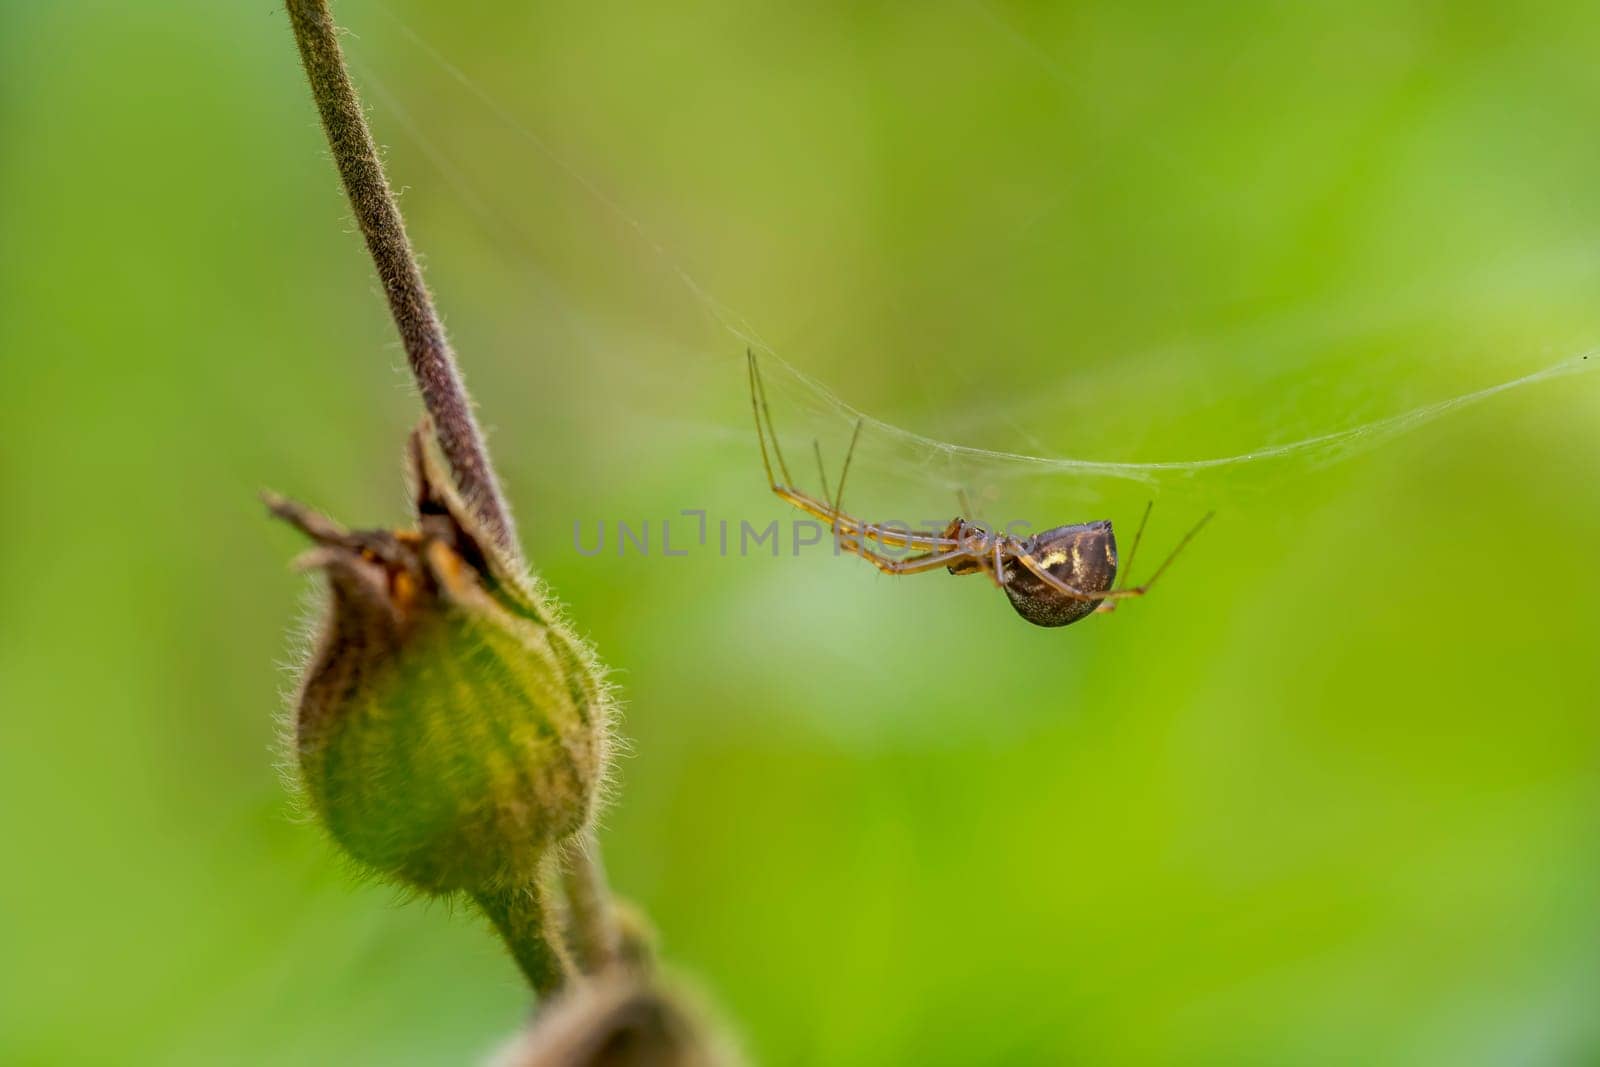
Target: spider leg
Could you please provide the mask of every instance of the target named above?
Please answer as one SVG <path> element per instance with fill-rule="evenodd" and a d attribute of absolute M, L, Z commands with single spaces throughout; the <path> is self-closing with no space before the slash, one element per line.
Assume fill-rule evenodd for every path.
<path fill-rule="evenodd" d="M 1148 501 L 1135 534 L 1119 584 L 1119 588 L 1125 587 L 1129 576 L 1132 572 L 1133 565 L 1148 519 L 1153 507 L 1153 501 Z"/>
<path fill-rule="evenodd" d="M 946 567 L 960 559 L 970 558 L 970 553 L 960 548 L 926 552 L 901 559 L 894 559 L 877 554 L 859 540 L 840 542 L 843 549 L 868 561 L 885 573 L 899 575 L 922 573 Z"/>
<path fill-rule="evenodd" d="M 827 477 L 819 442 L 814 437 L 813 442 L 813 450 L 815 455 L 819 477 L 822 488 L 822 494 L 825 499 L 831 496 L 828 486 Z"/>
<path fill-rule="evenodd" d="M 833 530 L 836 540 L 840 537 L 839 516 L 841 515 L 842 501 L 846 480 L 853 456 L 860 437 L 863 423 L 859 417 L 855 425 L 852 436 L 841 471 L 838 487 L 831 510 L 834 516 Z"/>
<path fill-rule="evenodd" d="M 1200 531 L 1214 516 L 1215 512 L 1208 512 L 1184 535 L 1152 575 L 1138 588 L 1142 591 L 1148 591 L 1175 560 L 1181 552 Z"/>
<path fill-rule="evenodd" d="M 838 508 L 795 488 L 779 444 L 764 386 L 753 350 L 746 349 L 751 393 L 751 402 L 763 464 L 771 491 L 786 502 L 827 525 L 836 532 L 875 541 L 884 547 L 941 550 L 958 547 L 956 541 L 934 532 L 890 530 L 878 524 L 867 523 L 841 512 Z M 825 474 L 823 478 L 824 496 L 828 494 Z M 816 449 L 820 470 L 821 464 L 819 444 Z M 781 483 L 777 476 L 780 472 L 784 478 Z M 843 478 L 839 487 L 842 494 Z"/>
<path fill-rule="evenodd" d="M 775 490 L 779 484 L 773 473 L 772 465 L 768 455 L 767 440 L 769 433 L 772 439 L 772 449 L 776 456 L 779 470 L 783 473 L 785 485 L 794 483 L 783 460 L 765 391 L 753 350 L 747 347 L 747 359 L 751 390 L 751 400 L 764 466 L 770 484 Z"/>
<path fill-rule="evenodd" d="M 957 547 L 958 541 L 931 532 L 923 533 L 910 530 L 891 530 L 878 524 L 864 523 L 842 512 L 842 498 L 845 481 L 862 428 L 862 422 L 858 418 L 841 472 L 839 486 L 827 513 L 835 540 L 844 548 L 843 537 L 846 531 L 856 535 L 857 540 L 873 540 L 883 547 L 900 547 L 942 550 Z M 824 496 L 828 494 L 827 478 L 819 444 L 814 438 L 813 445 Z"/>
<path fill-rule="evenodd" d="M 865 522 L 847 514 L 836 514 L 830 506 L 803 492 L 780 485 L 773 485 L 772 490 L 779 498 L 832 528 L 836 520 L 841 535 L 851 538 L 862 538 L 890 548 L 912 548 L 926 550 L 941 550 L 961 547 L 958 540 L 927 531 L 908 531 Z"/>
<path fill-rule="evenodd" d="M 1119 597 L 1142 596 L 1145 591 L 1141 588 L 1093 593 L 1084 591 L 1072 586 L 1053 575 L 1030 552 L 1018 550 L 1013 557 L 1039 579 L 1063 595 L 1075 600 L 1107 600 Z"/>

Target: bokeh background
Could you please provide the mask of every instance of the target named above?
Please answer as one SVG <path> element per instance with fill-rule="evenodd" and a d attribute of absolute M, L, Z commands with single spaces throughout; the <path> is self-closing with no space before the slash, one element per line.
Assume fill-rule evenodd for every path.
<path fill-rule="evenodd" d="M 790 518 L 763 486 L 744 393 L 743 333 L 872 416 L 938 440 L 1057 456 L 1152 463 L 1232 455 L 1335 431 L 1517 377 L 1600 345 L 1600 16 L 1589 3 L 1025 5 L 1011 2 L 631 5 L 341 0 L 351 55 L 536 562 L 618 673 L 631 743 L 603 829 L 614 884 L 653 916 L 667 952 L 766 1063 L 1579 1064 L 1600 1058 L 1600 562 L 1600 373 L 1515 389 L 1357 453 L 1158 476 L 1148 485 L 949 454 L 869 429 L 849 503 L 868 515 L 949 516 L 963 487 L 991 514 L 1049 523 L 1111 516 L 1126 535 L 1146 498 L 1157 500 L 1147 564 L 1207 507 L 1220 515 L 1149 601 L 1064 631 L 1031 629 L 981 579 L 893 579 L 824 552 L 723 558 L 679 515 L 666 559 L 658 525 L 689 507 L 735 523 Z M 437 1064 L 474 1062 L 517 1026 L 527 1005 L 514 970 L 473 917 L 359 883 L 286 802 L 274 739 L 309 585 L 286 568 L 297 538 L 265 519 L 254 493 L 272 485 L 361 525 L 404 520 L 399 447 L 418 407 L 332 171 L 282 12 L 272 2 L 7 3 L 0 5 L 0 792 L 0 1059 L 9 1064 Z M 775 412 L 802 469 L 811 436 L 837 464 L 851 417 L 779 387 Z M 652 553 L 580 555 L 572 530 L 651 522 Z"/>

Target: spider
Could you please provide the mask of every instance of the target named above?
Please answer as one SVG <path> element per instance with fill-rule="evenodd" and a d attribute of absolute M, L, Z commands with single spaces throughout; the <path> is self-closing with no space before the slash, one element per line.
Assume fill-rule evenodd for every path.
<path fill-rule="evenodd" d="M 957 516 L 941 532 L 908 530 L 862 521 L 841 510 L 845 481 L 863 423 L 858 419 L 831 504 L 796 488 L 784 461 L 754 352 L 747 351 L 752 405 L 765 472 L 772 492 L 794 507 L 829 525 L 839 547 L 863 558 L 885 573 L 896 575 L 927 573 L 943 568 L 952 575 L 985 574 L 1001 589 L 1021 618 L 1041 627 L 1063 627 L 1093 614 L 1113 611 L 1118 600 L 1144 596 L 1213 515 L 1209 513 L 1187 532 L 1152 575 L 1141 586 L 1125 585 L 1152 506 L 1147 504 L 1133 540 L 1123 585 L 1113 588 L 1118 572 L 1117 546 L 1110 520 L 1060 526 L 1025 538 L 991 530 L 980 523 Z M 873 549 L 872 542 L 882 548 L 917 550 L 912 555 L 896 559 Z M 828 489 L 819 446 L 814 444 L 825 499 Z M 774 458 L 783 481 L 774 475 Z"/>

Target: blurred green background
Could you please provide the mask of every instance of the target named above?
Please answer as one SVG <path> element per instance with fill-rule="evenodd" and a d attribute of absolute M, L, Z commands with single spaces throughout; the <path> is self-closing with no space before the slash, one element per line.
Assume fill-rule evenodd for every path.
<path fill-rule="evenodd" d="M 1153 492 L 1152 557 L 1207 506 L 1220 516 L 1149 600 L 1065 631 L 1027 627 L 982 580 L 890 579 L 853 560 L 574 552 L 573 524 L 790 518 L 761 482 L 733 323 L 864 411 L 914 431 L 979 447 L 1140 462 L 1223 456 L 1330 432 L 1525 374 L 1600 344 L 1600 16 L 1591 4 L 744 4 L 626 5 L 350 0 L 335 5 L 415 236 L 481 407 L 532 557 L 618 672 L 631 744 L 603 830 L 614 883 L 656 920 L 667 956 L 718 1003 L 763 1063 L 1578 1064 L 1600 1059 L 1600 491 L 1600 374 L 1577 375 L 1503 394 L 1329 467 L 1300 459 L 1125 483 L 866 443 L 849 502 L 867 515 L 949 516 L 958 484 L 996 513 L 1044 524 L 1111 516 L 1126 534 Z M 0 843 L 0 1060 L 8 1064 L 473 1063 L 516 1027 L 527 1005 L 514 969 L 473 917 L 359 883 L 285 801 L 274 737 L 310 587 L 285 567 L 300 543 L 264 518 L 254 492 L 271 485 L 361 525 L 404 520 L 399 446 L 417 411 L 393 334 L 334 178 L 283 15 L 274 2 L 7 3 L 0 7 L 0 412 Z M 778 391 L 778 417 L 793 450 L 815 435 L 837 463 L 850 421 Z"/>

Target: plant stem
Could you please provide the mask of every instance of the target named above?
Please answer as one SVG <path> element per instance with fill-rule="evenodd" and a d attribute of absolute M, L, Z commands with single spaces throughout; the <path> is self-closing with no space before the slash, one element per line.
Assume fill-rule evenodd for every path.
<path fill-rule="evenodd" d="M 506 550 L 521 559 L 514 527 L 454 357 L 424 281 L 346 66 L 327 0 L 285 0 L 299 51 L 340 176 L 383 287 L 413 374 L 464 499 Z"/>
<path fill-rule="evenodd" d="M 335 162 L 380 279 L 415 378 L 463 497 L 509 553 L 521 560 L 513 522 L 473 413 L 470 399 L 417 262 L 345 62 L 327 0 L 285 0 L 290 21 Z M 590 833 L 565 858 L 566 887 L 581 959 L 589 970 L 598 969 L 615 957 L 617 939 L 599 846 Z M 479 899 L 537 991 L 543 993 L 559 985 L 567 967 L 561 953 L 545 935 L 542 893 L 535 889 Z"/>
<path fill-rule="evenodd" d="M 589 828 L 570 844 L 562 858 L 562 869 L 576 951 L 582 968 L 590 974 L 600 971 L 617 961 L 620 949 L 620 937 L 612 907 L 603 861 L 594 831 Z"/>
<path fill-rule="evenodd" d="M 514 524 L 474 416 L 470 399 L 419 267 L 344 60 L 327 0 L 285 0 L 297 45 L 340 176 L 377 271 L 422 398 L 463 497 L 505 550 L 521 562 Z M 612 961 L 618 940 L 598 844 L 590 832 L 571 850 L 565 862 L 566 888 L 582 960 L 591 971 Z M 545 936 L 542 890 L 478 897 L 479 904 L 493 920 L 536 990 L 543 993 L 559 985 L 568 968 L 561 950 Z"/>
<path fill-rule="evenodd" d="M 483 912 L 492 922 L 528 981 L 541 1000 L 558 991 L 566 981 L 571 969 L 559 942 L 547 935 L 552 928 L 543 888 L 537 885 L 523 889 L 474 894 L 473 898 Z"/>

